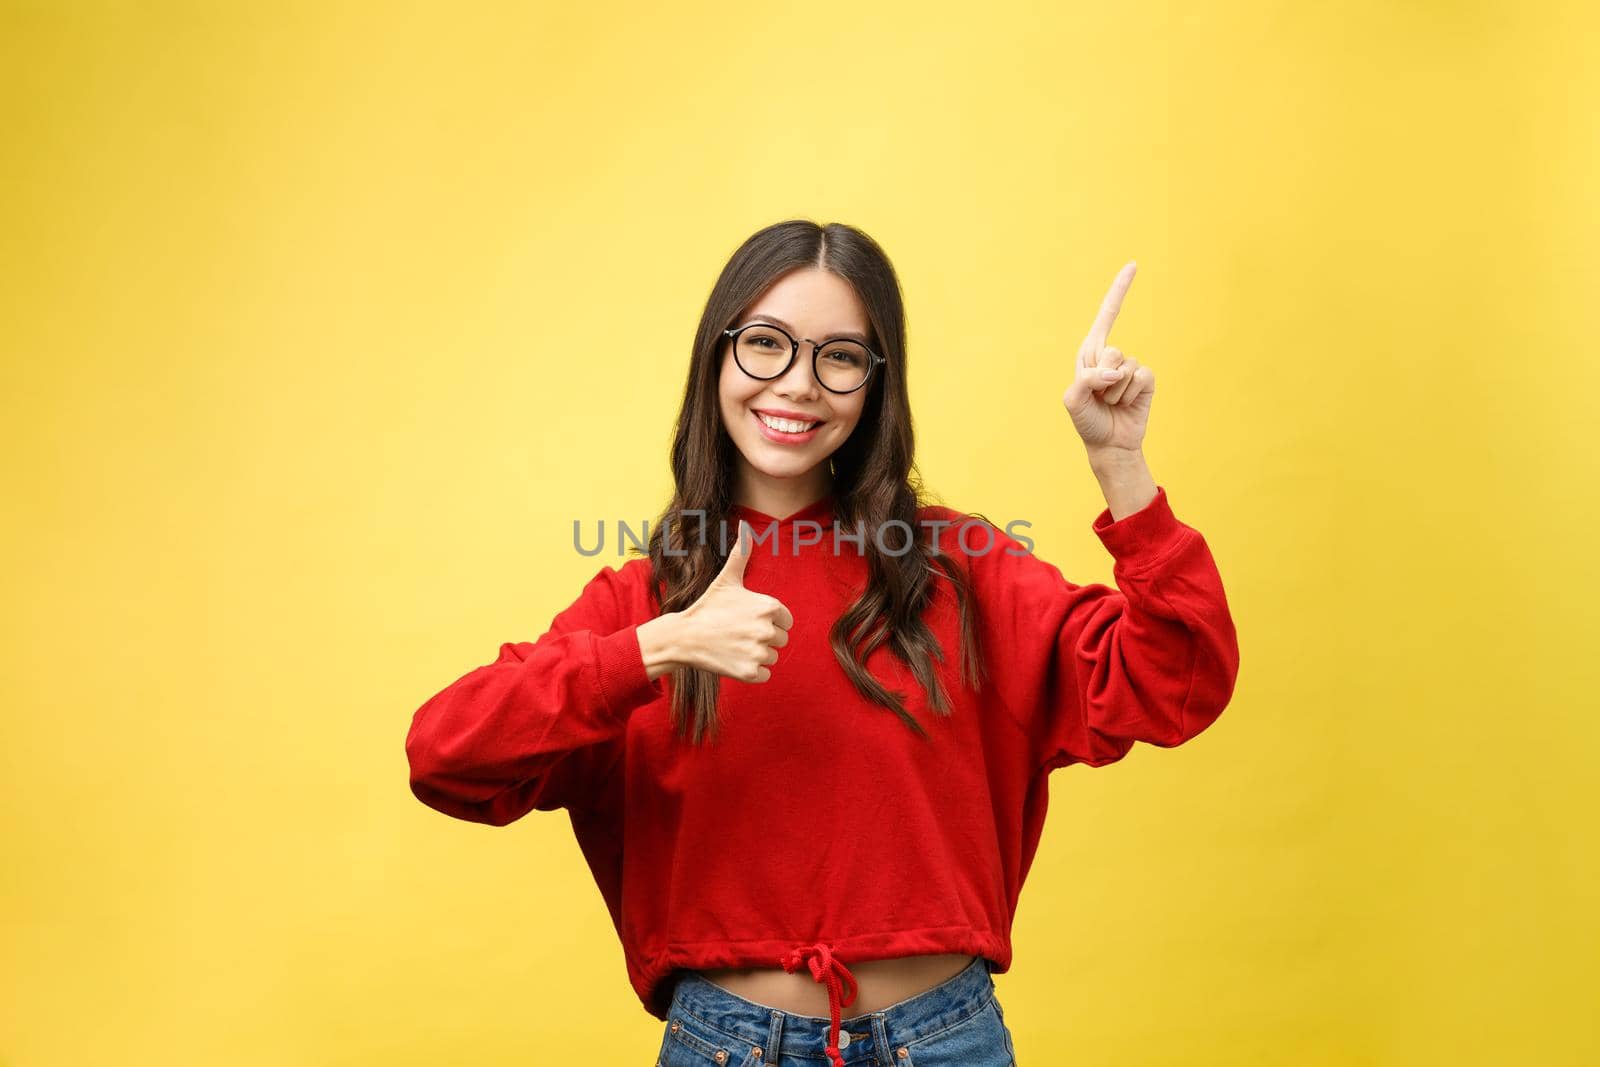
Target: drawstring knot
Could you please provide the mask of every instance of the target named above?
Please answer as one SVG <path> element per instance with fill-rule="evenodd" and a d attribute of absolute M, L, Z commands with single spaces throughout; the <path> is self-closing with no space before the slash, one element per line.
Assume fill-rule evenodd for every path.
<path fill-rule="evenodd" d="M 858 991 L 855 978 L 842 962 L 834 958 L 831 948 L 827 943 L 819 942 L 792 949 L 783 955 L 780 961 L 786 972 L 793 973 L 805 962 L 815 982 L 826 985 L 829 996 L 830 1021 L 829 1042 L 825 1050 L 832 1067 L 844 1067 L 844 1061 L 838 1046 L 841 1023 L 841 1009 L 854 1003 Z"/>

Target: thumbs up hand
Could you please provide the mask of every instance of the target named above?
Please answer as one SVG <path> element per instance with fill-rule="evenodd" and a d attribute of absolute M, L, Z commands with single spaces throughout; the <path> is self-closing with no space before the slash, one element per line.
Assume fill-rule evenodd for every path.
<path fill-rule="evenodd" d="M 788 643 L 788 631 L 793 625 L 793 616 L 778 598 L 744 588 L 743 579 L 751 550 L 748 524 L 740 519 L 738 539 L 721 571 L 697 600 L 677 614 L 678 657 L 685 664 L 744 682 L 763 683 L 770 679 L 769 666 L 778 660 L 777 649 Z"/>

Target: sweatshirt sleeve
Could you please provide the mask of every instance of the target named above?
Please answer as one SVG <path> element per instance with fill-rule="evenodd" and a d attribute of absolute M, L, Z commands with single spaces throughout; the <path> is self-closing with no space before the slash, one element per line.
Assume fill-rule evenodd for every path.
<path fill-rule="evenodd" d="M 495 661 L 474 669 L 429 699 L 414 713 L 405 743 L 412 793 L 427 806 L 456 818 L 502 827 L 535 810 L 581 807 L 594 798 L 601 777 L 614 760 L 631 711 L 665 693 L 663 678 L 648 678 L 636 630 L 648 617 L 644 592 L 631 586 L 650 567 L 646 561 L 633 561 L 618 571 L 606 565 L 584 588 L 577 600 L 555 617 L 546 633 L 535 641 L 504 642 Z"/>
<path fill-rule="evenodd" d="M 1074 763 L 1101 766 L 1122 759 L 1137 741 L 1170 748 L 1194 737 L 1216 720 L 1231 699 L 1239 663 L 1236 633 L 1218 569 L 1202 535 L 1173 516 L 1164 487 L 1158 487 L 1156 497 L 1141 510 L 1113 522 L 1109 507 L 1093 519 L 1092 528 L 1113 558 L 1115 589 L 1103 584 L 1078 585 L 994 526 L 994 546 L 986 553 L 972 555 L 981 630 L 990 665 L 988 682 L 1024 728 L 1035 773 Z M 981 545 L 982 536 L 969 531 L 968 544 Z"/>

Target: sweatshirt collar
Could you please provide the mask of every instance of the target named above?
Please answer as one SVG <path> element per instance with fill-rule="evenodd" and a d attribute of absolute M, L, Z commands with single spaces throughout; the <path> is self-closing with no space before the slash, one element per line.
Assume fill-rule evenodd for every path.
<path fill-rule="evenodd" d="M 781 528 L 790 526 L 799 521 L 810 520 L 827 526 L 834 514 L 835 493 L 831 491 L 814 502 L 785 517 L 773 516 L 742 504 L 734 503 L 729 511 L 735 520 L 742 518 L 761 530 L 775 523 Z"/>

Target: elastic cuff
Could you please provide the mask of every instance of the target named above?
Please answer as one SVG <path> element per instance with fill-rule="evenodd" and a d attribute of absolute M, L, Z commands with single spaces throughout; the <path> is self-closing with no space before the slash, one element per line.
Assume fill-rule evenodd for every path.
<path fill-rule="evenodd" d="M 1143 509 L 1113 521 L 1109 507 L 1103 509 L 1093 522 L 1092 528 L 1120 567 L 1130 574 L 1151 568 L 1176 552 L 1192 531 L 1176 518 L 1170 507 L 1164 487 L 1158 485 L 1155 497 Z"/>
<path fill-rule="evenodd" d="M 615 716 L 623 716 L 638 706 L 665 693 L 660 677 L 652 681 L 647 672 L 637 634 L 638 624 L 632 624 L 606 636 L 594 638 L 597 658 L 599 685 L 608 710 Z"/>

